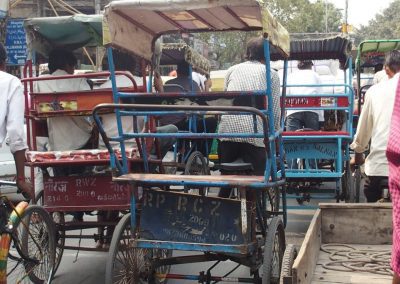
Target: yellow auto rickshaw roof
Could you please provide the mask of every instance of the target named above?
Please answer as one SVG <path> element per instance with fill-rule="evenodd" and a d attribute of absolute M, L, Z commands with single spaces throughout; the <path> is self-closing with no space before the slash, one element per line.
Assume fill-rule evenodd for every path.
<path fill-rule="evenodd" d="M 287 57 L 290 51 L 290 44 L 289 35 L 285 28 L 273 18 L 266 6 L 266 0 L 145 0 L 123 0 L 111 2 L 105 9 L 103 28 L 103 37 L 104 43 L 125 50 L 150 61 L 153 53 L 156 39 L 163 34 L 227 31 L 262 31 L 265 38 L 269 38 L 270 44 Z"/>

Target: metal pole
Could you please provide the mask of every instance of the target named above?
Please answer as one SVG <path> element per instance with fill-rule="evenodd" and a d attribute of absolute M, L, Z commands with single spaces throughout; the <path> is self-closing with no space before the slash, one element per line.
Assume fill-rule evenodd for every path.
<path fill-rule="evenodd" d="M 328 4 L 327 0 L 325 0 L 325 33 L 328 33 Z"/>
<path fill-rule="evenodd" d="M 102 61 L 105 53 L 105 49 L 102 47 L 96 47 L 96 69 L 98 69 L 94 71 L 101 71 L 102 69 Z M 96 14 L 100 14 L 101 12 L 101 1 L 99 0 L 94 0 L 95 15 Z"/>
<path fill-rule="evenodd" d="M 348 34 L 348 0 L 345 0 L 345 20 L 344 22 L 345 26 L 344 30 L 344 34 Z"/>

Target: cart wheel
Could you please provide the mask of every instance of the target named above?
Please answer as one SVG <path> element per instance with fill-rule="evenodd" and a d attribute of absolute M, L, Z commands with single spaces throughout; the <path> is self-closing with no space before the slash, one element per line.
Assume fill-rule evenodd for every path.
<path fill-rule="evenodd" d="M 342 192 L 342 196 L 344 196 L 345 200 L 345 202 L 350 203 L 351 203 L 355 202 L 356 196 L 355 196 L 353 180 L 352 175 L 350 168 L 350 162 L 346 161 L 344 168 L 344 173 L 341 179 Z"/>
<path fill-rule="evenodd" d="M 119 222 L 114 231 L 110 247 L 106 265 L 106 270 L 105 283 L 130 283 L 141 284 L 147 283 L 166 284 L 168 279 L 156 279 L 150 282 L 148 270 L 151 265 L 151 260 L 154 258 L 163 258 L 171 256 L 171 251 L 154 249 L 154 250 L 135 248 L 131 242 L 130 219 L 131 214 L 126 214 Z M 156 269 L 156 272 L 162 274 L 168 274 L 171 266 L 164 266 Z"/>
<path fill-rule="evenodd" d="M 56 271 L 57 271 L 61 261 L 64 249 L 65 241 L 65 231 L 62 229 L 65 224 L 65 216 L 63 212 L 51 212 L 50 215 L 55 225 L 56 235 L 56 254 L 53 275 L 55 275 Z M 42 190 L 40 191 L 39 191 L 35 198 L 36 200 L 36 205 L 43 206 L 44 206 L 44 191 Z"/>
<path fill-rule="evenodd" d="M 190 154 L 185 165 L 185 169 L 184 174 L 187 175 L 210 175 L 210 172 L 208 166 L 204 157 L 202 153 L 198 151 L 194 151 L 194 152 Z M 201 195 L 207 195 L 208 193 L 209 187 L 193 188 L 188 189 L 190 188 L 185 187 L 184 191 L 192 194 Z"/>
<path fill-rule="evenodd" d="M 278 216 L 273 217 L 269 226 L 266 233 L 266 239 L 264 247 L 263 259 L 262 276 L 262 284 L 278 284 L 279 282 L 283 257 L 285 249 L 285 235 L 283 223 Z"/>
<path fill-rule="evenodd" d="M 7 265 L 7 279 L 8 283 L 25 283 L 27 277 L 34 283 L 48 283 L 53 274 L 55 257 L 55 238 L 54 240 L 55 230 L 54 225 L 48 213 L 42 207 L 33 205 L 26 208 L 21 217 L 21 221 L 14 227 L 15 233 L 15 240 L 11 243 Z M 18 248 L 22 252 L 23 256 L 19 255 Z"/>
<path fill-rule="evenodd" d="M 291 281 L 287 282 L 286 283 L 285 278 L 291 278 L 292 274 L 292 268 L 295 260 L 297 256 L 297 250 L 295 246 L 296 245 L 290 244 L 286 247 L 283 257 L 281 272 L 280 277 L 280 284 L 291 283 L 293 283 Z"/>

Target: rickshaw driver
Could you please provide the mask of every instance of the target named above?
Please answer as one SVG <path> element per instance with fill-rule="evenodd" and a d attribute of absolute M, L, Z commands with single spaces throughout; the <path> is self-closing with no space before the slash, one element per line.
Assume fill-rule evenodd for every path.
<path fill-rule="evenodd" d="M 193 92 L 199 92 L 202 90 L 194 79 L 190 80 L 190 65 L 186 61 L 182 61 L 177 64 L 177 77 L 173 79 L 169 80 L 165 83 L 166 86 L 162 86 L 162 84 L 155 82 L 155 86 L 165 92 L 172 91 L 182 91 L 178 89 L 172 85 L 177 85 L 182 87 L 186 93 L 187 92 L 191 91 L 193 85 Z M 206 117 L 203 119 L 197 119 L 196 128 L 197 133 L 205 132 L 214 133 L 217 127 L 217 121 L 215 117 Z M 179 130 L 185 131 L 189 131 L 189 123 L 185 116 L 178 116 L 174 116 L 162 117 L 160 121 L 162 125 L 173 123 Z M 193 142 L 197 143 L 197 148 L 206 158 L 211 148 L 212 143 L 212 139 L 206 139 L 207 143 L 207 149 L 204 141 L 199 139 Z M 155 79 L 159 80 L 159 75 L 157 74 Z M 171 87 L 166 88 L 168 84 L 172 86 Z"/>
<path fill-rule="evenodd" d="M 267 89 L 265 60 L 264 51 L 264 40 L 261 36 L 249 40 L 246 51 L 247 61 L 233 66 L 228 71 L 225 78 L 225 85 L 224 89 L 227 91 L 263 91 Z M 221 163 L 232 163 L 239 159 L 252 164 L 254 175 L 264 175 L 266 162 L 265 147 L 264 142 L 262 138 L 221 138 L 219 141 L 218 152 Z M 223 115 L 219 125 L 219 133 L 252 133 L 254 130 L 253 116 Z M 273 109 L 275 131 L 279 130 L 281 113 L 280 104 L 280 81 L 277 71 L 271 70 Z M 222 188 L 219 194 L 220 197 L 229 197 L 230 193 L 230 188 Z M 262 123 L 258 119 L 257 126 L 258 131 L 262 131 Z"/>
<path fill-rule="evenodd" d="M 363 154 L 368 148 L 371 140 L 370 152 L 365 161 L 365 172 L 367 176 L 366 182 L 364 188 L 364 193 L 368 202 L 375 202 L 382 198 L 382 189 L 380 185 L 382 181 L 388 178 L 388 162 L 386 156 L 386 150 L 395 95 L 400 69 L 400 51 L 394 49 L 385 57 L 385 64 L 390 70 L 391 74 L 395 74 L 393 78 L 374 85 L 369 89 L 365 95 L 365 100 L 361 114 L 358 122 L 357 129 L 353 142 L 349 147 L 355 151 L 355 157 L 351 158 L 350 165 L 354 170 L 354 165 L 360 165 L 364 164 L 364 159 Z"/>
<path fill-rule="evenodd" d="M 11 152 L 14 156 L 17 178 L 16 184 L 26 198 L 32 199 L 34 195 L 33 189 L 31 185 L 25 181 L 24 168 L 25 156 L 25 152 L 28 147 L 25 140 L 26 140 L 24 132 L 24 101 L 23 88 L 18 78 L 5 72 L 7 56 L 4 46 L 0 42 L 0 88 L 1 92 L 0 99 L 0 148 L 6 137 L 7 133 Z"/>
<path fill-rule="evenodd" d="M 84 149 L 90 138 L 92 133 L 92 125 L 88 117 L 77 116 L 75 117 L 66 116 L 64 117 L 56 117 L 47 119 L 50 150 L 55 151 L 75 150 Z M 70 78 L 68 79 L 64 79 L 37 81 L 34 85 L 34 92 L 39 93 L 47 93 L 66 92 L 83 91 L 91 89 L 85 78 Z M 49 55 L 49 60 L 48 65 L 51 76 L 57 76 L 70 75 L 74 74 L 74 71 L 77 61 L 72 52 L 61 49 L 54 49 Z"/>

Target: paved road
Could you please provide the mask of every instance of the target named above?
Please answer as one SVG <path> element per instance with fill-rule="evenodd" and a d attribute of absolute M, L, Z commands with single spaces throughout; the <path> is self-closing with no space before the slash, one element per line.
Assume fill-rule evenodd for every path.
<path fill-rule="evenodd" d="M 100 284 L 104 283 L 105 265 L 107 253 L 93 252 L 80 252 L 76 260 L 76 251 L 65 251 L 60 267 L 53 282 L 55 284 L 63 284 L 67 283 L 82 284 Z M 287 243 L 293 243 L 300 246 L 313 214 L 315 210 L 290 210 L 288 218 L 288 224 L 286 230 L 286 237 Z M 190 265 L 182 265 L 173 267 L 171 273 L 195 274 L 208 268 L 206 264 L 192 264 Z M 215 275 L 222 275 L 234 267 L 234 263 L 224 263 L 217 267 Z M 249 273 L 248 269 L 244 267 L 240 267 L 232 276 L 248 277 Z M 169 280 L 171 284 L 176 283 L 197 283 L 192 282 L 173 280 Z M 95 245 L 94 241 L 90 240 L 86 240 L 81 243 L 87 245 Z"/>

